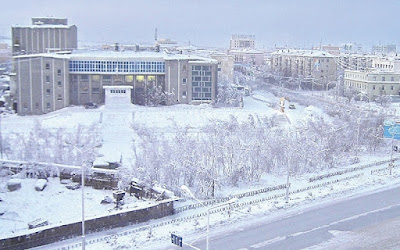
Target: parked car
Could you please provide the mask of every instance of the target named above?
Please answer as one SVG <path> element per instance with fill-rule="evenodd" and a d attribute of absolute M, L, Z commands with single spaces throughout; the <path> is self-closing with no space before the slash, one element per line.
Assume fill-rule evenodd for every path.
<path fill-rule="evenodd" d="M 84 107 L 87 109 L 93 109 L 97 108 L 97 104 L 96 103 L 88 102 L 90 103 L 85 103 Z"/>
<path fill-rule="evenodd" d="M 294 104 L 290 104 L 289 107 L 289 109 L 295 109 L 295 105 Z"/>

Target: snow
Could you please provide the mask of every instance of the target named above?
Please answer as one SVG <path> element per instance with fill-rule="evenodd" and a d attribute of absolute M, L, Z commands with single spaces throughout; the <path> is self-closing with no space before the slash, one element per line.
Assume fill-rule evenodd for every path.
<path fill-rule="evenodd" d="M 38 179 L 35 185 L 35 190 L 38 191 L 43 191 L 47 184 L 47 180 L 43 179 L 39 179 L 39 181 Z"/>
<path fill-rule="evenodd" d="M 277 110 L 280 98 L 264 92 L 248 97 L 244 97 L 244 108 L 213 108 L 208 104 L 198 106 L 184 105 L 177 105 L 165 107 L 148 107 L 132 105 L 123 109 L 108 109 L 102 106 L 97 109 L 85 109 L 81 107 L 70 107 L 41 116 L 28 116 L 24 117 L 13 115 L 2 118 L 2 133 L 28 133 L 34 126 L 36 120 L 40 120 L 44 127 L 53 130 L 58 128 L 73 129 L 80 125 L 100 124 L 101 128 L 98 135 L 102 141 L 102 146 L 99 151 L 103 156 L 100 161 L 121 161 L 127 164 L 134 162 L 132 151 L 135 136 L 131 129 L 131 124 L 141 124 L 163 133 L 173 130 L 176 125 L 194 130 L 209 123 L 210 120 L 228 120 L 232 114 L 240 121 L 246 121 L 251 114 L 261 117 L 285 116 Z M 0 238 L 10 236 L 27 231 L 27 223 L 39 218 L 48 220 L 51 226 L 80 220 L 81 190 L 69 190 L 56 178 L 49 178 L 47 186 L 42 192 L 35 191 L 35 179 L 23 179 L 21 189 L 9 193 L 4 186 L 10 177 L 1 177 L 0 188 L 0 211 L 6 211 L 1 217 Z M 371 169 L 366 169 L 359 172 L 346 174 L 326 181 L 348 177 L 361 173 L 360 177 L 337 183 L 305 192 L 290 195 L 290 206 L 303 208 L 311 203 L 325 199 L 342 198 L 349 194 L 360 193 L 385 185 L 392 185 L 398 182 L 399 172 L 395 169 L 392 178 L 384 171 L 371 175 Z M 89 245 L 88 249 L 122 246 L 133 248 L 151 249 L 168 246 L 170 232 L 178 232 L 189 239 L 200 232 L 204 232 L 206 221 L 205 216 L 176 224 L 172 224 L 152 229 L 153 236 L 147 238 L 148 230 L 137 233 L 133 240 L 131 236 L 114 238 L 113 240 Z M 215 231 L 223 221 L 235 222 L 241 227 L 251 220 L 285 208 L 284 197 L 274 200 L 262 202 L 237 209 L 229 215 L 225 212 L 219 212 L 212 215 L 211 224 Z M 85 213 L 88 218 L 113 213 L 114 204 L 99 204 L 107 196 L 112 197 L 112 190 L 97 190 L 85 186 Z M 314 117 L 320 117 L 329 122 L 330 117 L 319 108 L 311 106 L 305 107 L 293 102 L 289 102 L 297 107 L 292 110 L 286 109 L 285 114 L 290 123 L 282 122 L 288 129 L 297 128 L 310 116 L 304 114 L 310 114 Z M 251 185 L 240 184 L 236 187 L 225 188 L 217 195 L 224 197 L 252 190 L 284 184 L 287 176 L 264 175 L 260 181 Z M 300 176 L 290 176 L 291 191 L 309 186 L 308 178 L 315 175 L 307 174 Z M 126 196 L 127 201 L 123 207 L 127 209 L 149 205 L 151 201 L 140 201 L 133 197 Z M 151 223 L 160 222 L 181 216 L 189 216 L 205 212 L 203 208 L 185 211 L 174 216 L 153 221 Z M 388 154 L 378 154 L 374 156 L 362 156 L 360 165 L 388 158 Z M 247 197 L 239 200 L 239 204 L 245 202 L 277 194 L 283 194 L 284 189 L 254 197 Z M 195 202 L 187 200 L 176 202 L 176 208 Z M 100 237 L 105 234 L 111 234 L 115 231 L 96 234 L 87 237 Z M 145 226 L 147 222 L 129 228 Z M 158 191 L 163 191 L 163 187 L 157 187 Z M 382 164 L 379 168 L 385 168 Z"/>

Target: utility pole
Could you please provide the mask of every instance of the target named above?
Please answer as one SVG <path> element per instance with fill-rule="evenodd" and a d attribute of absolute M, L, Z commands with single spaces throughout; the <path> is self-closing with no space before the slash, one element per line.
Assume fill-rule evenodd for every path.
<path fill-rule="evenodd" d="M 3 148 L 2 137 L 1 122 L 1 112 L 0 114 L 0 156 L 2 160 L 3 158 Z"/>

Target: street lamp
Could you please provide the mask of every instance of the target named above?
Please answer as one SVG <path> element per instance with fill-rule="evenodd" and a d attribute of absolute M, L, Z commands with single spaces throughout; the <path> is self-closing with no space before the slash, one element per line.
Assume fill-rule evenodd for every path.
<path fill-rule="evenodd" d="M 233 203 L 237 202 L 238 198 L 235 198 L 237 197 L 231 199 L 226 202 L 210 208 L 204 205 L 204 201 L 202 201 L 198 200 L 186 185 L 182 185 L 181 188 L 181 190 L 190 196 L 198 202 L 205 208 L 207 209 L 207 227 L 206 246 L 206 250 L 209 250 L 209 230 L 210 210 L 220 207 L 232 204 Z"/>
<path fill-rule="evenodd" d="M 82 192 L 81 196 L 82 208 L 82 245 L 82 249 L 84 250 L 85 248 L 85 226 L 84 209 L 84 187 L 85 183 L 84 168 L 85 163 L 83 162 L 81 166 L 81 182 L 82 186 L 81 188 Z M 80 149 L 74 145 L 71 145 L 80 153 L 80 157 L 82 160 L 83 151 Z"/>

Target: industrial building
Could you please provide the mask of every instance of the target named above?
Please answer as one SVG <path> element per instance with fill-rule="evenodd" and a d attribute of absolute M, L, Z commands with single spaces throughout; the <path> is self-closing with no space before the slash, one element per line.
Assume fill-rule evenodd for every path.
<path fill-rule="evenodd" d="M 65 18 L 44 17 L 40 18 L 32 18 L 32 25 L 22 26 L 18 25 L 12 26 L 12 54 L 15 55 L 39 53 L 42 53 L 54 51 L 61 51 L 77 49 L 77 27 L 74 25 L 68 25 L 68 20 Z"/>

